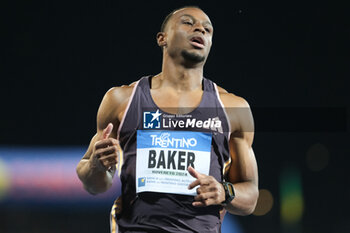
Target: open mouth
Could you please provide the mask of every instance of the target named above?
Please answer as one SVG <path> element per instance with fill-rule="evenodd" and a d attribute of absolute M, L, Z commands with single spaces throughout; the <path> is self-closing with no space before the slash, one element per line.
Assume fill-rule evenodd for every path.
<path fill-rule="evenodd" d="M 190 43 L 195 47 L 200 48 L 204 48 L 204 40 L 200 37 L 194 37 L 190 39 Z"/>

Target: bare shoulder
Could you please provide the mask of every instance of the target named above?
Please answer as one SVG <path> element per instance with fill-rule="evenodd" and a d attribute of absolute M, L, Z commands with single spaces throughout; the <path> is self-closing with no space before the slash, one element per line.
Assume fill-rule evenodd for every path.
<path fill-rule="evenodd" d="M 110 121 L 111 122 L 118 126 L 121 121 L 122 117 L 131 96 L 134 88 L 136 86 L 136 82 L 129 85 L 117 86 L 112 88 L 108 90 L 104 96 L 99 108 L 97 116 L 98 124 L 99 129 L 104 129 Z"/>
<path fill-rule="evenodd" d="M 113 101 L 114 103 L 121 104 L 129 99 L 136 84 L 136 82 L 133 83 L 129 85 L 125 85 L 113 87 L 107 91 L 104 98 L 106 98 L 107 101 Z"/>
<path fill-rule="evenodd" d="M 231 125 L 231 132 L 253 132 L 254 130 L 254 125 L 253 118 L 250 107 L 247 101 L 243 98 L 232 93 L 227 92 L 227 91 L 222 88 L 218 88 L 219 96 L 223 104 Z M 242 134 L 237 134 L 240 135 Z"/>
<path fill-rule="evenodd" d="M 232 93 L 230 93 L 226 90 L 221 87 L 218 86 L 218 88 L 219 96 L 225 108 L 231 108 L 235 107 L 242 108 L 249 108 L 249 105 L 247 101 L 242 97 L 236 95 Z"/>

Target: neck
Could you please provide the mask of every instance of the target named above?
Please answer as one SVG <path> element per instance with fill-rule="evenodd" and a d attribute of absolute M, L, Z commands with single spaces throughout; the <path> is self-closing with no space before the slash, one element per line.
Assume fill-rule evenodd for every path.
<path fill-rule="evenodd" d="M 157 76 L 159 81 L 157 81 L 155 86 L 160 86 L 160 85 L 169 87 L 173 88 L 178 91 L 189 91 L 197 89 L 202 88 L 203 70 L 203 64 L 199 64 L 193 67 L 186 67 L 181 64 L 176 62 L 168 56 L 163 56 L 162 72 Z"/>

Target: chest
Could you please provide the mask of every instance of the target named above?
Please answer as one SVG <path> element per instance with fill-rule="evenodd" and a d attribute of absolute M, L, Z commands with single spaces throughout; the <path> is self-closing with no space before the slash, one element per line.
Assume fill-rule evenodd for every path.
<path fill-rule="evenodd" d="M 203 90 L 183 92 L 178 92 L 171 90 L 159 90 L 155 89 L 157 90 L 151 90 L 151 96 L 154 102 L 158 107 L 171 113 L 184 113 L 192 111 L 194 109 L 199 106 L 202 99 L 203 94 Z"/>

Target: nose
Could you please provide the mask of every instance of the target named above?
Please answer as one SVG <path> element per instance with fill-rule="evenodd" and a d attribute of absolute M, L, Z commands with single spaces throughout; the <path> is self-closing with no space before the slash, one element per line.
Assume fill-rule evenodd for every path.
<path fill-rule="evenodd" d="M 199 32 L 203 34 L 205 34 L 206 30 L 205 32 L 205 29 L 200 22 L 196 22 L 194 25 L 194 30 L 195 32 Z"/>

